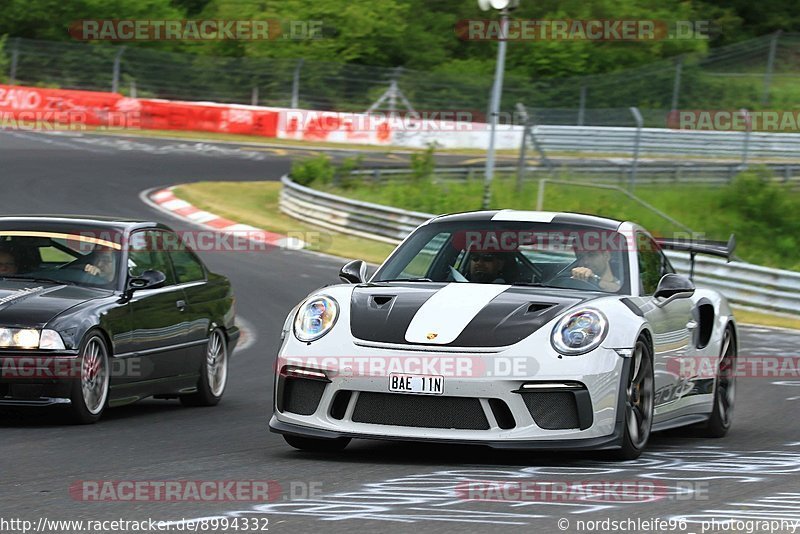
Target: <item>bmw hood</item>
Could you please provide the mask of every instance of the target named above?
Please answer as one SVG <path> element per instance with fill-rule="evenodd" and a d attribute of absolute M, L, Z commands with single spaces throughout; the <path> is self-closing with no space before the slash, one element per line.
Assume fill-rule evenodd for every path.
<path fill-rule="evenodd" d="M 0 326 L 41 327 L 61 313 L 85 301 L 107 295 L 109 291 L 105 290 L 46 282 L 39 282 L 31 280 L 2 279 L 0 283 Z"/>
<path fill-rule="evenodd" d="M 459 347 L 494 347 L 514 344 L 529 336 L 565 310 L 594 297 L 592 293 L 558 289 L 490 284 L 452 283 L 394 283 L 370 284 L 354 288 L 351 298 L 351 331 L 354 337 L 366 341 L 405 344 L 437 345 Z"/>

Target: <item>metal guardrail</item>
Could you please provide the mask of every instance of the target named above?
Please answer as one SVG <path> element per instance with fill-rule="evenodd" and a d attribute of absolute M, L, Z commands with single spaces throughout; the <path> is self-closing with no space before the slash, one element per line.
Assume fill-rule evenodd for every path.
<path fill-rule="evenodd" d="M 693 163 L 684 161 L 648 163 L 640 160 L 637 167 L 636 184 L 690 183 L 699 184 L 722 184 L 731 182 L 736 175 L 747 168 L 738 163 L 719 164 Z M 614 159 L 585 161 L 564 161 L 550 160 L 553 167 L 541 166 L 525 166 L 525 179 L 538 179 L 562 172 L 575 177 L 586 178 L 597 183 L 629 183 L 632 170 L 632 161 L 621 158 Z M 434 179 L 460 180 L 478 177 L 482 178 L 483 166 L 468 166 L 464 167 L 437 167 L 434 173 Z M 351 173 L 376 181 L 405 179 L 410 176 L 410 170 L 403 168 L 375 168 Z M 800 164 L 790 164 L 765 164 L 775 176 L 773 181 L 794 184 L 800 183 Z M 518 173 L 518 167 L 501 166 L 494 169 L 498 175 Z"/>
<path fill-rule="evenodd" d="M 784 133 L 770 133 L 735 131 L 701 131 L 653 128 L 642 128 L 639 149 L 642 154 L 684 156 L 739 157 L 746 153 L 749 158 L 777 158 L 796 159 L 800 158 L 800 134 Z M 596 127 L 537 125 L 533 129 L 538 141 L 546 152 L 572 151 L 631 154 L 636 142 L 637 129 L 621 127 Z"/>
<path fill-rule="evenodd" d="M 289 176 L 283 176 L 279 206 L 281 211 L 293 217 L 304 220 L 313 219 L 317 225 L 331 230 L 394 244 L 398 243 L 415 228 L 435 215 L 410 211 L 341 197 L 302 186 L 292 181 Z M 727 263 L 721 259 L 698 256 L 695 269 L 695 281 L 697 285 L 715 289 L 725 294 L 732 303 L 762 311 L 795 314 L 800 313 L 800 273 L 796 272 L 769 268 L 741 262 Z M 668 250 L 667 254 L 677 271 L 689 274 L 689 256 L 683 253 Z"/>

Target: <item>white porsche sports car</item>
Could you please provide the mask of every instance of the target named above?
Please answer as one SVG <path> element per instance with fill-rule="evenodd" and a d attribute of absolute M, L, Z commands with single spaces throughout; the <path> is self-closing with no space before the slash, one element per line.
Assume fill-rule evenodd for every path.
<path fill-rule="evenodd" d="M 365 263 L 356 260 L 343 267 L 340 276 L 347 283 L 318 289 L 292 310 L 286 320 L 275 370 L 274 411 L 269 427 L 298 449 L 340 450 L 353 438 L 446 442 L 504 448 L 610 450 L 620 459 L 635 459 L 646 446 L 651 432 L 694 424 L 710 437 L 723 437 L 731 425 L 735 393 L 736 324 L 727 300 L 715 290 L 695 288 L 690 278 L 676 274 L 662 249 L 686 250 L 692 257 L 702 252 L 730 258 L 735 242 L 657 240 L 637 224 L 578 214 L 503 210 L 439 216 L 420 226 L 405 239 L 367 281 Z"/>

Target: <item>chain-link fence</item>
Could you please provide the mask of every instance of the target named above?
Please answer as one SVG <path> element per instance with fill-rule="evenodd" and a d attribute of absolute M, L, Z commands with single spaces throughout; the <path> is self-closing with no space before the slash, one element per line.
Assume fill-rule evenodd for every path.
<path fill-rule="evenodd" d="M 0 78 L 19 84 L 93 90 L 115 90 L 131 96 L 238 103 L 337 111 L 365 111 L 381 99 L 381 109 L 404 108 L 406 100 L 416 111 L 469 110 L 481 117 L 488 103 L 492 77 L 479 78 L 471 74 L 426 72 L 297 59 L 225 58 L 163 52 L 140 47 L 68 42 L 53 42 L 8 38 L 0 62 L 4 67 Z M 532 80 L 509 72 L 505 80 L 501 109 L 512 115 L 516 102 L 524 102 L 538 124 L 633 126 L 628 109 L 636 105 L 642 112 L 646 126 L 664 126 L 669 109 L 797 109 L 800 99 L 800 34 L 777 33 L 697 54 L 662 60 L 640 68 L 613 73 L 565 79 Z"/>

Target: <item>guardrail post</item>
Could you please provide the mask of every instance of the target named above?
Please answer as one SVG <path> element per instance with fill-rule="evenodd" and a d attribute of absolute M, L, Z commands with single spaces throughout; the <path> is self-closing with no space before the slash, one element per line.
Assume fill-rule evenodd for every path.
<path fill-rule="evenodd" d="M 120 75 L 121 65 L 121 58 L 125 51 L 126 46 L 120 46 L 114 58 L 112 80 L 111 93 L 117 93 L 119 88 Z"/>
<path fill-rule="evenodd" d="M 256 106 L 258 105 L 259 95 L 259 89 L 256 85 L 252 88 L 251 95 L 251 104 L 252 106 Z"/>
<path fill-rule="evenodd" d="M 11 54 L 10 70 L 9 75 L 9 85 L 16 85 L 16 80 L 18 64 L 19 54 L 19 48 L 20 38 L 15 38 L 13 42 Z"/>
<path fill-rule="evenodd" d="M 304 60 L 299 58 L 294 70 L 292 87 L 291 102 L 290 107 L 293 109 L 297 109 L 299 106 L 299 93 L 300 75 Z"/>
<path fill-rule="evenodd" d="M 633 191 L 635 187 L 638 164 L 640 146 L 641 136 L 641 132 L 643 125 L 643 119 L 641 114 L 637 107 L 629 107 L 630 110 L 633 115 L 636 122 L 636 128 L 634 148 L 633 159 L 630 174 L 630 182 L 629 186 L 631 191 Z"/>
<path fill-rule="evenodd" d="M 584 125 L 587 88 L 585 84 L 582 84 L 580 88 L 579 107 L 578 111 L 577 124 L 579 127 Z"/>
<path fill-rule="evenodd" d="M 131 79 L 130 81 L 129 88 L 129 97 L 132 98 L 137 98 L 137 88 L 135 79 Z"/>

